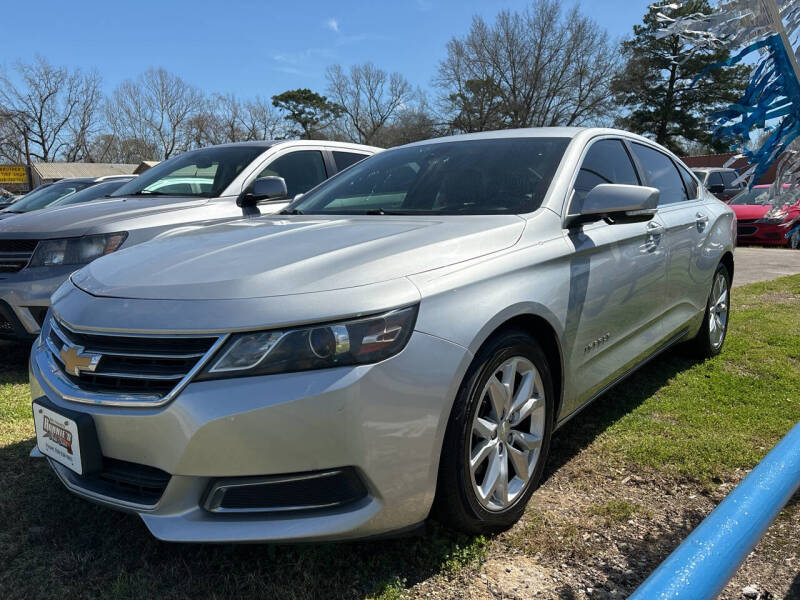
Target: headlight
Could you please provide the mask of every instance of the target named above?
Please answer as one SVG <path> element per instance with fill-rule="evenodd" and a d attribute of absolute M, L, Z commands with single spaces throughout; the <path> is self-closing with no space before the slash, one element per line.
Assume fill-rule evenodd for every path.
<path fill-rule="evenodd" d="M 781 207 L 774 207 L 767 212 L 762 218 L 757 220 L 756 223 L 769 224 L 779 224 L 783 222 L 788 216 L 788 212 L 785 208 Z"/>
<path fill-rule="evenodd" d="M 40 241 L 36 248 L 28 266 L 35 267 L 70 265 L 84 265 L 100 257 L 115 251 L 120 247 L 127 237 L 127 232 L 86 236 L 82 237 Z"/>
<path fill-rule="evenodd" d="M 279 330 L 242 333 L 232 335 L 226 343 L 198 376 L 196 380 L 202 380 L 293 372 L 378 362 L 398 353 L 404 348 L 413 330 L 419 306 L 413 306 L 380 315 L 340 322 Z"/>

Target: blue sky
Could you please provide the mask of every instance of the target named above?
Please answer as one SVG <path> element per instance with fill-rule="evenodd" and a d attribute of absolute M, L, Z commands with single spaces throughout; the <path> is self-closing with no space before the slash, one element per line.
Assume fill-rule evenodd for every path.
<path fill-rule="evenodd" d="M 387 0 L 322 2 L 315 0 L 251 0 L 140 0 L 136 2 L 83 0 L 38 0 L 33 11 L 27 2 L 4 2 L 3 20 L 14 25 L 0 31 L 0 62 L 7 65 L 18 59 L 27 61 L 40 54 L 55 64 L 98 70 L 104 79 L 104 88 L 110 92 L 120 81 L 137 75 L 150 66 L 161 66 L 208 92 L 232 92 L 242 98 L 258 95 L 266 97 L 300 86 L 325 91 L 324 67 L 337 62 L 345 66 L 370 60 L 383 69 L 402 72 L 414 86 L 428 87 L 450 38 L 467 33 L 473 13 L 492 19 L 500 9 L 523 9 L 529 2 L 520 0 Z M 579 0 L 580 8 L 616 37 L 628 36 L 652 0 Z"/>

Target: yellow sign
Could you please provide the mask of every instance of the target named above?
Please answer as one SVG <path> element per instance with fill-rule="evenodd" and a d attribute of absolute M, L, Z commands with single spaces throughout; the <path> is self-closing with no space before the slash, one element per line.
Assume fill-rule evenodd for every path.
<path fill-rule="evenodd" d="M 11 166 L 7 165 L 0 165 L 0 184 L 5 183 L 27 183 L 27 175 L 25 166 L 13 165 Z"/>

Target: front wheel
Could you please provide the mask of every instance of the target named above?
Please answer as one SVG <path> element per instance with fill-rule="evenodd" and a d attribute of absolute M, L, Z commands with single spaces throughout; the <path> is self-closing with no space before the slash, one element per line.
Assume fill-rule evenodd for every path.
<path fill-rule="evenodd" d="M 456 529 L 473 534 L 495 533 L 509 528 L 520 518 L 541 477 L 549 447 L 553 424 L 554 394 L 550 369 L 545 356 L 535 339 L 522 331 L 505 331 L 489 342 L 477 355 L 460 389 L 448 423 L 441 460 L 435 510 L 440 519 Z"/>
<path fill-rule="evenodd" d="M 715 356 L 720 353 L 727 334 L 730 306 L 730 287 L 731 283 L 730 274 L 724 264 L 719 264 L 715 272 L 702 326 L 696 337 L 690 342 L 699 357 L 706 358 Z"/>
<path fill-rule="evenodd" d="M 792 249 L 800 249 L 800 228 L 796 228 L 790 236 L 788 240 L 788 246 Z"/>

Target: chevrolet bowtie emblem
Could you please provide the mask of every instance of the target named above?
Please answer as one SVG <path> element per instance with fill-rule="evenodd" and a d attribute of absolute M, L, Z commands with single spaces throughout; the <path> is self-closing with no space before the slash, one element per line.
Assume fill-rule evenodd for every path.
<path fill-rule="evenodd" d="M 68 373 L 77 376 L 81 375 L 81 371 L 94 372 L 102 355 L 91 353 L 84 353 L 84 349 L 80 346 L 64 345 L 60 352 L 60 356 Z"/>

